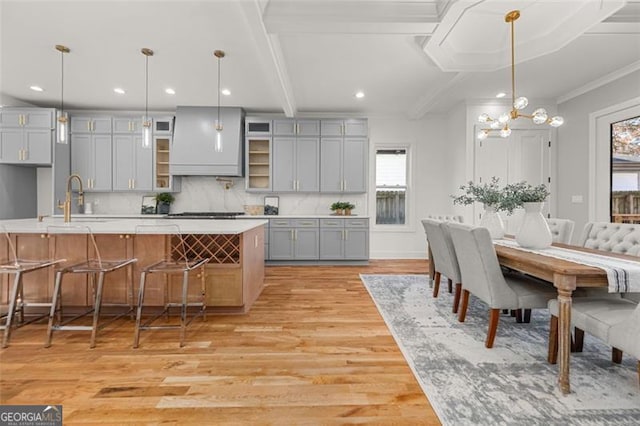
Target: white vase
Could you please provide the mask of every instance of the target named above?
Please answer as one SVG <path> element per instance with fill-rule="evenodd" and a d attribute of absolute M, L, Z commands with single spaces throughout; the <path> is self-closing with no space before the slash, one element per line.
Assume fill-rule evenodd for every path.
<path fill-rule="evenodd" d="M 488 229 L 490 235 L 492 239 L 500 239 L 504 237 L 505 232 L 504 228 L 504 224 L 501 218 L 494 207 L 489 205 L 484 205 L 484 212 L 481 218 L 479 225 Z"/>
<path fill-rule="evenodd" d="M 552 242 L 552 235 L 546 220 L 541 212 L 544 202 L 530 202 L 522 204 L 525 212 L 520 229 L 516 236 L 516 241 L 521 247 L 536 249 L 542 249 L 551 246 Z"/>

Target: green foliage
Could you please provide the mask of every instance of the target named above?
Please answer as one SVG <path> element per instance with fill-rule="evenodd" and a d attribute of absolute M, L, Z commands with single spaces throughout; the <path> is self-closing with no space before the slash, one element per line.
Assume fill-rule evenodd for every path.
<path fill-rule="evenodd" d="M 165 203 L 170 204 L 175 200 L 173 194 L 165 192 L 166 193 L 162 193 L 156 194 L 155 198 L 157 202 Z"/>
<path fill-rule="evenodd" d="M 507 185 L 503 190 L 503 196 L 502 209 L 511 213 L 512 213 L 514 209 L 522 206 L 526 202 L 544 202 L 550 194 L 550 192 L 544 184 L 534 186 L 523 181 L 516 183 Z"/>
<path fill-rule="evenodd" d="M 355 205 L 349 202 L 334 202 L 330 207 L 331 211 L 341 210 L 354 209 Z"/>
<path fill-rule="evenodd" d="M 477 202 L 492 206 L 498 210 L 503 198 L 502 192 L 499 186 L 499 178 L 493 176 L 490 183 L 479 184 L 469 181 L 467 185 L 460 186 L 460 189 L 464 191 L 464 195 L 452 196 L 454 204 L 468 205 Z"/>
<path fill-rule="evenodd" d="M 464 191 L 464 195 L 452 196 L 454 204 L 458 204 L 467 205 L 475 202 L 479 202 L 496 209 L 496 211 L 505 211 L 512 215 L 514 210 L 520 207 L 526 202 L 542 202 L 546 200 L 550 193 L 545 185 L 541 184 L 537 186 L 530 185 L 524 181 L 507 185 L 501 189 L 499 185 L 499 178 L 492 177 L 491 182 L 478 185 L 471 181 L 466 185 L 461 186 L 460 189 Z"/>

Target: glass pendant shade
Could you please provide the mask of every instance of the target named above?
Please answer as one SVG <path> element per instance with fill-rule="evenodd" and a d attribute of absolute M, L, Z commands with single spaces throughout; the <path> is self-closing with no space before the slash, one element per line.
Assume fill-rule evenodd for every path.
<path fill-rule="evenodd" d="M 148 117 L 144 116 L 142 120 L 142 144 L 143 148 L 150 148 L 152 144 L 152 132 L 151 121 Z"/>
<path fill-rule="evenodd" d="M 477 133 L 477 137 L 479 140 L 483 140 L 487 138 L 488 136 L 488 132 L 484 131 L 486 130 L 482 130 Z"/>
<path fill-rule="evenodd" d="M 58 132 L 57 143 L 62 144 L 68 144 L 68 118 L 67 114 L 61 111 L 58 118 Z"/>
<path fill-rule="evenodd" d="M 64 54 L 70 52 L 70 49 L 68 47 L 61 45 L 55 45 L 55 49 L 60 52 L 61 60 L 61 104 L 60 109 L 57 120 L 58 124 L 57 129 L 57 135 L 56 142 L 60 144 L 68 144 L 68 115 L 64 111 Z"/>
<path fill-rule="evenodd" d="M 521 110 L 527 107 L 528 105 L 528 99 L 525 97 L 518 97 L 514 102 L 513 107 L 517 110 Z"/>
<path fill-rule="evenodd" d="M 216 120 L 215 124 L 216 134 L 216 138 L 214 148 L 215 152 L 222 152 L 223 148 L 222 132 L 223 128 L 222 124 L 217 120 Z"/>
<path fill-rule="evenodd" d="M 478 121 L 482 123 L 486 123 L 486 122 L 490 121 L 490 118 L 488 114 L 484 113 L 478 117 Z"/>
<path fill-rule="evenodd" d="M 563 117 L 559 116 L 555 116 L 553 117 L 552 117 L 549 123 L 552 127 L 556 128 L 564 124 L 564 120 Z"/>
<path fill-rule="evenodd" d="M 499 116 L 498 121 L 499 123 L 504 124 L 509 122 L 511 118 L 509 113 L 504 113 Z"/>
<path fill-rule="evenodd" d="M 490 128 L 496 130 L 501 128 L 502 126 L 500 122 L 498 121 L 492 121 L 490 125 Z"/>
<path fill-rule="evenodd" d="M 542 124 L 546 122 L 548 118 L 548 114 L 544 108 L 537 108 L 533 113 L 532 121 L 536 124 Z"/>
<path fill-rule="evenodd" d="M 500 131 L 500 135 L 502 138 L 506 138 L 510 136 L 512 131 L 511 130 L 509 127 L 505 126 L 506 127 L 501 130 Z"/>

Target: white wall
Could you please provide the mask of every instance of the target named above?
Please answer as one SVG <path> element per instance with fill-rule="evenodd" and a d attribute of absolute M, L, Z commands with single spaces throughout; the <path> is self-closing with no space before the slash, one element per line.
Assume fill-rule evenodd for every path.
<path fill-rule="evenodd" d="M 589 115 L 594 112 L 616 105 L 640 96 L 640 71 L 637 71 L 567 101 L 559 105 L 559 112 L 565 119 L 565 124 L 558 129 L 558 136 L 557 197 L 558 216 L 576 221 L 573 242 L 577 241 L 585 224 L 590 220 L 588 211 L 589 195 L 589 140 L 590 136 Z M 575 195 L 583 197 L 583 203 L 572 203 L 570 198 Z"/>

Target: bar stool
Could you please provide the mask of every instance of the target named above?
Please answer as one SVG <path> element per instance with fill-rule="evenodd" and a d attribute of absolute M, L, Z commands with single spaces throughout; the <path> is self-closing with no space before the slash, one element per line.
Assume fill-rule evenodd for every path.
<path fill-rule="evenodd" d="M 47 314 L 38 315 L 34 318 L 26 322 L 24 321 L 25 311 L 25 307 L 31 306 L 38 307 L 48 307 L 51 303 L 28 302 L 24 300 L 23 281 L 23 274 L 39 270 L 53 266 L 64 261 L 64 259 L 54 260 L 50 259 L 46 260 L 33 260 L 19 259 L 13 242 L 6 228 L 0 225 L 0 231 L 7 243 L 8 255 L 6 260 L 0 262 L 0 275 L 6 275 L 15 274 L 13 283 L 10 289 L 7 312 L 3 317 L 5 320 L 5 324 L 0 326 L 0 330 L 4 329 L 4 334 L 2 342 L 2 348 L 6 348 L 9 344 L 14 318 L 17 312 L 21 313 L 18 327 L 23 326 L 36 321 L 47 316 Z"/>
<path fill-rule="evenodd" d="M 136 237 L 142 234 L 155 234 L 166 235 L 171 238 L 171 248 L 165 252 L 165 259 L 156 262 L 142 269 L 139 290 L 133 348 L 138 348 L 140 331 L 154 329 L 180 329 L 180 347 L 184 346 L 186 327 L 196 318 L 201 315 L 206 322 L 205 271 L 205 267 L 210 259 L 201 257 L 189 258 L 187 253 L 186 243 L 178 225 L 138 225 L 136 229 Z M 165 274 L 165 300 L 164 309 L 149 319 L 145 323 L 141 324 L 142 311 L 144 303 L 146 278 L 148 274 L 160 273 Z M 201 292 L 201 300 L 197 302 L 188 302 L 189 273 L 202 267 L 200 276 Z M 181 302 L 169 302 L 169 274 L 182 274 Z M 167 324 L 159 325 L 152 325 L 158 318 L 165 314 L 169 316 L 170 307 L 180 307 L 180 325 Z M 187 312 L 189 307 L 196 307 L 200 308 L 187 322 Z"/>
<path fill-rule="evenodd" d="M 56 272 L 54 289 L 49 316 L 49 322 L 45 347 L 50 347 L 53 331 L 62 331 L 66 330 L 79 331 L 86 331 L 91 330 L 90 347 L 94 349 L 97 331 L 112 322 L 123 316 L 134 312 L 133 299 L 133 285 L 129 286 L 128 304 L 110 304 L 110 306 L 127 306 L 128 310 L 118 314 L 108 321 L 99 324 L 100 310 L 103 305 L 102 300 L 105 276 L 108 273 L 116 271 L 126 267 L 131 267 L 138 260 L 134 258 L 115 260 L 106 260 L 101 257 L 99 249 L 90 227 L 86 226 L 71 226 L 51 226 L 47 228 L 49 234 L 87 234 L 89 249 L 93 249 L 94 258 L 87 253 L 86 260 L 60 269 Z M 92 307 L 80 314 L 74 316 L 66 321 L 62 321 L 61 285 L 65 274 L 86 274 L 89 279 L 87 284 L 91 284 L 93 296 L 93 303 Z M 91 326 L 85 325 L 67 325 L 70 323 L 93 312 L 93 321 Z M 54 323 L 54 317 L 57 317 L 57 323 Z"/>

